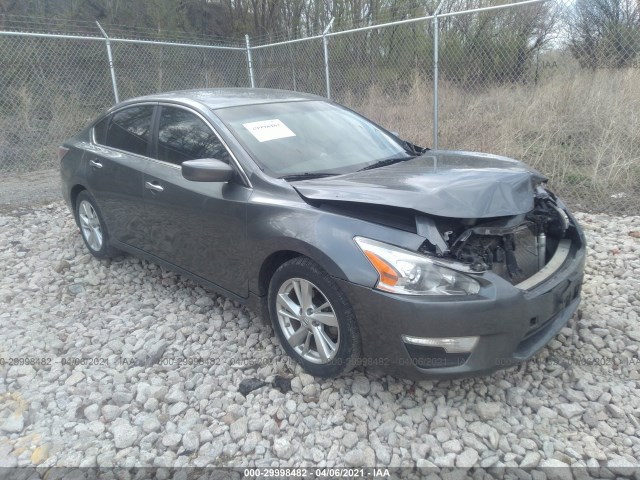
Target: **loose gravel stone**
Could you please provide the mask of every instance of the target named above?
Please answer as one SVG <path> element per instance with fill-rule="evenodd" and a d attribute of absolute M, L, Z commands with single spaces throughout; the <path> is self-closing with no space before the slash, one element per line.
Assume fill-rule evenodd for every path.
<path fill-rule="evenodd" d="M 115 447 L 122 449 L 132 446 L 136 441 L 138 437 L 138 433 L 137 429 L 133 426 L 123 421 L 122 422 L 114 423 L 112 426 L 111 431 L 113 435 Z"/>
<path fill-rule="evenodd" d="M 98 420 L 94 420 L 96 421 L 88 422 L 87 427 L 88 431 L 92 433 L 96 437 L 101 435 L 105 430 L 105 425 L 101 422 Z"/>
<path fill-rule="evenodd" d="M 274 451 L 278 458 L 285 459 L 290 459 L 293 453 L 292 448 L 290 441 L 286 438 L 277 438 L 273 443 L 273 447 Z"/>
<path fill-rule="evenodd" d="M 624 410 L 616 405 L 610 404 L 606 405 L 606 409 L 610 416 L 614 418 L 624 418 L 625 416 Z"/>
<path fill-rule="evenodd" d="M 313 397 L 317 395 L 317 389 L 316 385 L 312 384 L 303 387 L 302 392 L 303 395 L 307 397 Z"/>
<path fill-rule="evenodd" d="M 458 467 L 465 467 L 469 468 L 476 465 L 479 459 L 479 455 L 475 450 L 471 449 L 467 449 L 457 456 L 454 464 Z"/>
<path fill-rule="evenodd" d="M 193 431 L 188 431 L 190 432 L 186 432 L 182 438 L 182 444 L 187 452 L 194 452 L 198 450 L 200 442 L 198 435 Z"/>
<path fill-rule="evenodd" d="M 112 401 L 118 406 L 123 406 L 127 405 L 131 403 L 133 399 L 133 395 L 131 393 L 127 392 L 119 391 L 121 392 L 115 392 L 112 397 Z"/>
<path fill-rule="evenodd" d="M 168 412 L 171 416 L 176 416 L 178 415 L 188 408 L 188 405 L 184 402 L 179 402 L 174 404 L 169 407 Z"/>
<path fill-rule="evenodd" d="M 487 421 L 492 420 L 496 418 L 500 415 L 502 408 L 501 404 L 494 402 L 481 402 L 476 405 L 476 411 L 479 417 L 483 420 Z"/>
<path fill-rule="evenodd" d="M 187 396 L 186 396 L 185 392 L 179 389 L 172 389 L 164 396 L 164 400 L 168 403 L 172 404 L 179 403 L 184 403 L 188 402 Z"/>
<path fill-rule="evenodd" d="M 370 392 L 370 383 L 369 379 L 363 376 L 356 376 L 353 381 L 352 388 L 351 387 L 353 394 L 366 395 Z"/>
<path fill-rule="evenodd" d="M 242 417 L 231 424 L 230 429 L 230 433 L 231 437 L 234 441 L 238 441 L 246 435 L 247 431 L 247 421 L 246 417 Z"/>
<path fill-rule="evenodd" d="M 613 473 L 625 477 L 629 477 L 634 472 L 638 471 L 638 465 L 631 462 L 623 457 L 616 456 L 608 461 L 606 465 L 607 469 Z"/>
<path fill-rule="evenodd" d="M 144 432 L 148 433 L 155 432 L 159 431 L 161 428 L 161 424 L 157 416 L 153 414 L 148 414 L 145 418 L 142 424 L 142 428 Z"/>
<path fill-rule="evenodd" d="M 536 452 L 528 452 L 525 456 L 521 462 L 519 466 L 522 468 L 531 468 L 536 467 L 540 463 L 541 457 L 540 453 Z"/>
<path fill-rule="evenodd" d="M 105 420 L 108 422 L 115 420 L 120 414 L 122 410 L 118 407 L 114 405 L 106 405 L 102 407 L 102 414 Z"/>
<path fill-rule="evenodd" d="M 0 430 L 9 433 L 17 433 L 21 432 L 24 428 L 24 418 L 22 414 L 17 413 L 13 413 L 6 418 L 4 420 L 0 425 Z"/>
<path fill-rule="evenodd" d="M 357 434 L 354 432 L 347 432 L 342 438 L 342 442 L 344 446 L 348 449 L 352 448 L 357 444 L 359 439 Z"/>
<path fill-rule="evenodd" d="M 346 465 L 352 467 L 360 466 L 364 466 L 364 456 L 362 451 L 358 450 L 352 450 L 347 452 L 344 458 Z"/>
<path fill-rule="evenodd" d="M 164 435 L 162 439 L 162 443 L 165 447 L 170 448 L 174 448 L 180 443 L 182 439 L 182 435 L 181 435 L 177 433 L 169 433 Z"/>
<path fill-rule="evenodd" d="M 546 475 L 549 480 L 573 480 L 573 474 L 568 464 L 559 460 L 553 458 L 551 459 L 543 460 L 540 465 L 544 470 L 543 471 Z"/>
<path fill-rule="evenodd" d="M 98 420 L 100 417 L 100 409 L 98 405 L 96 404 L 92 404 L 84 409 L 84 415 L 87 420 L 92 421 Z"/>
<path fill-rule="evenodd" d="M 463 448 L 462 443 L 458 440 L 450 440 L 442 444 L 442 449 L 447 453 L 457 453 L 455 454 L 462 452 Z"/>
<path fill-rule="evenodd" d="M 556 407 L 562 416 L 568 419 L 580 415 L 585 409 L 578 404 L 566 403 L 558 404 Z"/>
<path fill-rule="evenodd" d="M 81 372 L 77 372 L 77 371 L 72 374 L 66 379 L 65 384 L 70 386 L 74 386 L 84 379 L 84 374 Z"/>
<path fill-rule="evenodd" d="M 262 439 L 261 434 L 255 431 L 250 433 L 246 436 L 242 451 L 245 453 L 249 453 L 255 450 Z"/>

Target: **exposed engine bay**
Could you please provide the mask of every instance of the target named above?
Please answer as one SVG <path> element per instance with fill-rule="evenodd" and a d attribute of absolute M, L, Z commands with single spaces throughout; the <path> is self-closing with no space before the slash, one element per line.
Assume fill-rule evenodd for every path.
<path fill-rule="evenodd" d="M 572 241 L 578 238 L 578 231 L 561 201 L 545 187 L 545 180 L 529 175 L 527 182 L 516 181 L 522 190 L 507 190 L 508 195 L 496 188 L 495 196 L 501 199 L 493 205 L 494 197 L 489 191 L 499 183 L 481 183 L 475 179 L 471 183 L 476 191 L 480 188 L 484 197 L 483 202 L 491 204 L 497 215 L 472 218 L 462 216 L 463 207 L 458 198 L 465 195 L 463 188 L 453 188 L 448 185 L 440 189 L 435 187 L 425 195 L 415 195 L 424 199 L 419 209 L 410 204 L 402 208 L 399 202 L 378 203 L 376 189 L 339 189 L 325 180 L 302 182 L 311 186 L 305 188 L 297 187 L 299 191 L 308 202 L 321 209 L 414 233 L 426 239 L 418 249 L 420 253 L 462 263 L 470 271 L 479 272 L 491 271 L 520 288 L 530 288 L 561 265 L 568 254 Z M 447 209 L 443 198 L 452 203 L 459 201 L 451 217 L 431 213 L 436 202 L 444 213 Z M 487 212 L 480 206 L 473 208 L 469 205 L 468 212 Z M 518 202 L 517 208 L 508 208 L 516 197 Z M 501 213 L 509 210 L 518 212 L 512 215 Z M 470 202 L 474 196 L 467 194 L 466 202 Z M 372 203 L 361 201 L 363 197 Z M 345 201 L 352 198 L 357 201 Z M 328 186 L 335 187 L 329 191 Z"/>
<path fill-rule="evenodd" d="M 426 216 L 417 216 L 416 221 L 418 234 L 424 235 L 427 239 L 420 248 L 421 253 L 457 260 L 469 266 L 471 270 L 476 272 L 491 271 L 515 285 L 531 277 L 543 268 L 554 254 L 560 242 L 568 237 L 573 225 L 567 214 L 558 204 L 556 197 L 542 186 L 538 186 L 535 193 L 533 210 L 525 214 L 491 219 L 436 219 Z"/>

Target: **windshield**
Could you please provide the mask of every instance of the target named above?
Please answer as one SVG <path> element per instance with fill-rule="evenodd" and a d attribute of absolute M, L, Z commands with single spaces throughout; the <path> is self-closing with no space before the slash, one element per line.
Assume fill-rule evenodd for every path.
<path fill-rule="evenodd" d="M 262 169 L 272 176 L 283 177 L 310 174 L 341 174 L 355 171 L 384 160 L 411 157 L 401 143 L 372 123 L 347 109 L 322 101 L 304 101 L 244 106 L 220 109 L 215 112 L 227 126 Z"/>

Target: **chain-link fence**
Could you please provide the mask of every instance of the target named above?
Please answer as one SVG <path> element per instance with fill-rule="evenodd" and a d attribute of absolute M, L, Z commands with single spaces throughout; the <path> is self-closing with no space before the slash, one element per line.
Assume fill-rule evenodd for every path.
<path fill-rule="evenodd" d="M 608 2 L 632 2 L 628 0 L 574 0 L 565 4 L 552 0 L 529 0 L 519 3 L 460 11 L 459 2 L 441 2 L 436 14 L 349 30 L 330 31 L 316 36 L 268 44 L 238 43 L 220 47 L 110 38 L 113 67 L 120 99 L 160 91 L 185 88 L 229 86 L 281 88 L 320 94 L 350 106 L 411 141 L 430 147 L 488 152 L 524 160 L 550 177 L 551 184 L 577 209 L 618 213 L 637 213 L 640 202 L 640 23 L 638 9 L 619 9 L 614 15 L 606 7 Z M 0 171 L 22 171 L 56 165 L 53 155 L 58 142 L 83 126 L 114 99 L 105 40 L 101 37 L 32 36 L 0 33 Z"/>
<path fill-rule="evenodd" d="M 124 99 L 156 92 L 195 88 L 226 87 L 250 87 L 247 73 L 246 52 L 242 49 L 228 49 L 176 46 L 168 44 L 142 44 L 135 42 L 115 43 L 113 47 L 114 69 L 116 73 L 120 98 Z"/>
<path fill-rule="evenodd" d="M 325 95 L 326 81 L 324 73 L 323 48 L 321 39 L 312 39 L 279 45 L 272 45 L 256 46 L 251 49 L 254 74 L 255 86 L 263 88 L 276 88 L 299 91 L 321 95 Z"/>
<path fill-rule="evenodd" d="M 86 124 L 100 110 L 110 104 L 113 99 L 108 67 L 104 60 L 104 43 L 75 39 L 55 39 L 31 37 L 13 36 L 0 38 L 0 171 L 28 171 L 52 165 L 56 145 L 63 139 Z"/>
<path fill-rule="evenodd" d="M 154 92 L 182 89 L 230 86 L 249 87 L 245 48 L 124 39 L 109 39 L 109 48 L 113 63 L 111 72 L 106 39 L 102 37 L 10 32 L 0 32 L 0 172 L 24 172 L 55 167 L 57 146 L 63 140 L 82 128 L 102 110 L 114 104 L 116 98 L 125 99 Z M 115 85 L 111 76 L 112 71 L 115 78 Z"/>

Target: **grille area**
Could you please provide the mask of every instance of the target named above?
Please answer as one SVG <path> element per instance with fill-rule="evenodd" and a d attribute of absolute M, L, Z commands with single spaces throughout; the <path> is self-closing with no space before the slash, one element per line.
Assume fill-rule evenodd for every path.
<path fill-rule="evenodd" d="M 464 247 L 462 260 L 471 263 L 477 258 L 481 258 L 483 263 L 488 266 L 491 271 L 513 284 L 517 284 L 537 273 L 539 269 L 538 260 L 537 241 L 532 224 L 526 223 L 509 232 L 508 236 L 472 234 Z"/>

